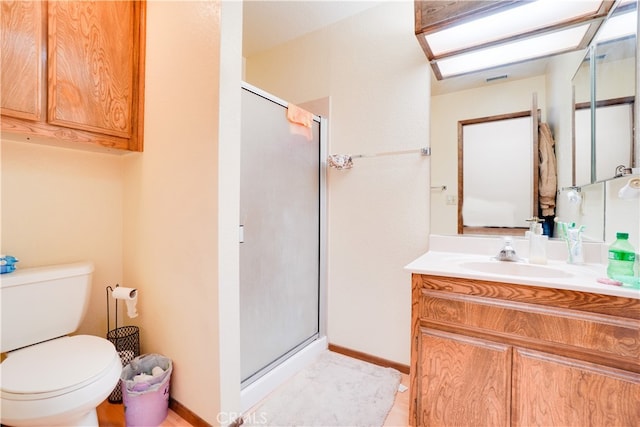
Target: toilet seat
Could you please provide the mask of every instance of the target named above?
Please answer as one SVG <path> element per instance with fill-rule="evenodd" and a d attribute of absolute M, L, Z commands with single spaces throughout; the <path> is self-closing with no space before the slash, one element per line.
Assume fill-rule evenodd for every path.
<path fill-rule="evenodd" d="M 18 400 L 34 400 L 45 399 L 68 393 L 81 388 L 95 381 L 113 369 L 114 364 L 121 364 L 120 359 L 112 343 L 101 337 L 86 335 L 75 335 L 62 337 L 11 352 L 1 365 L 2 379 L 1 390 L 3 399 Z"/>

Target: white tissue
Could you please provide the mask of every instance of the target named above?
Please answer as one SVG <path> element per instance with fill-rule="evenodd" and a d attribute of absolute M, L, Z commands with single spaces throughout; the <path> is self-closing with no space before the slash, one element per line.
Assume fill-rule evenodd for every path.
<path fill-rule="evenodd" d="M 152 370 L 152 376 L 157 376 L 162 375 L 165 371 L 161 367 L 157 366 L 155 366 Z"/>
<path fill-rule="evenodd" d="M 120 300 L 124 300 L 127 307 L 127 314 L 129 318 L 134 318 L 138 316 L 136 307 L 137 303 L 137 289 L 133 288 L 121 287 L 119 286 L 114 288 L 112 295 L 115 299 Z"/>
<path fill-rule="evenodd" d="M 153 378 L 153 376 L 148 374 L 142 373 L 134 376 L 133 379 L 134 383 L 142 382 L 146 382 L 152 378 Z"/>
<path fill-rule="evenodd" d="M 632 199 L 640 197 L 640 178 L 631 178 L 626 185 L 619 190 L 618 197 L 621 199 Z"/>

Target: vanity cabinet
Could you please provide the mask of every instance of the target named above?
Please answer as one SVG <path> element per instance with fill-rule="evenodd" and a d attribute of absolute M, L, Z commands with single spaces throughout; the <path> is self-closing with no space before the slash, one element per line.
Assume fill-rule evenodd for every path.
<path fill-rule="evenodd" d="M 2 131 L 24 136 L 28 140 L 34 137 L 53 142 L 92 145 L 142 152 L 143 133 L 145 17 L 146 7 L 145 1 L 2 1 L 0 44 L 2 48 L 1 94 Z"/>
<path fill-rule="evenodd" d="M 514 426 L 545 425 L 579 426 L 596 425 L 637 426 L 640 416 L 640 300 L 567 290 L 419 274 L 412 274 L 412 333 L 410 423 L 414 426 L 459 425 Z"/>

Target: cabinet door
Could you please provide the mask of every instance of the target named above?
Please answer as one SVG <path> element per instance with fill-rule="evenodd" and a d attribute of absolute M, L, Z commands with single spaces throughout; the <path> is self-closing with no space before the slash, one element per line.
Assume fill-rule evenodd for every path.
<path fill-rule="evenodd" d="M 552 426 L 578 427 L 589 426 L 637 426 L 640 419 L 640 374 L 525 349 L 514 349 L 513 386 L 513 426 L 545 425 Z"/>
<path fill-rule="evenodd" d="M 46 26 L 46 2 L 36 1 L 2 1 L 0 19 L 1 84 L 0 89 L 1 115 L 30 120 L 41 120 L 43 115 L 44 95 L 44 63 L 46 52 L 45 34 Z"/>
<path fill-rule="evenodd" d="M 134 59 L 134 36 L 137 30 L 134 18 L 134 2 L 126 1 L 54 1 L 49 4 L 48 120 L 51 124 L 126 138 L 131 137 L 134 73 L 137 69 Z"/>
<path fill-rule="evenodd" d="M 417 424 L 421 426 L 508 426 L 510 421 L 511 367 L 511 346 L 437 330 L 422 328 L 419 335 L 418 360 Z"/>

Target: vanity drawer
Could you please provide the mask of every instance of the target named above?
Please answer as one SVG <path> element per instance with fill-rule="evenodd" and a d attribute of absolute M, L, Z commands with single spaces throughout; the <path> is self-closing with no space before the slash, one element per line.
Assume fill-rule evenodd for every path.
<path fill-rule="evenodd" d="M 420 290 L 419 315 L 420 323 L 427 325 L 436 325 L 440 328 L 460 331 L 480 337 L 489 337 L 515 345 L 550 351 L 559 351 L 568 355 L 585 355 L 589 358 L 602 362 L 607 359 L 620 362 L 627 368 L 640 371 L 640 320 L 609 315 L 480 296 L 466 295 L 424 288 Z"/>

